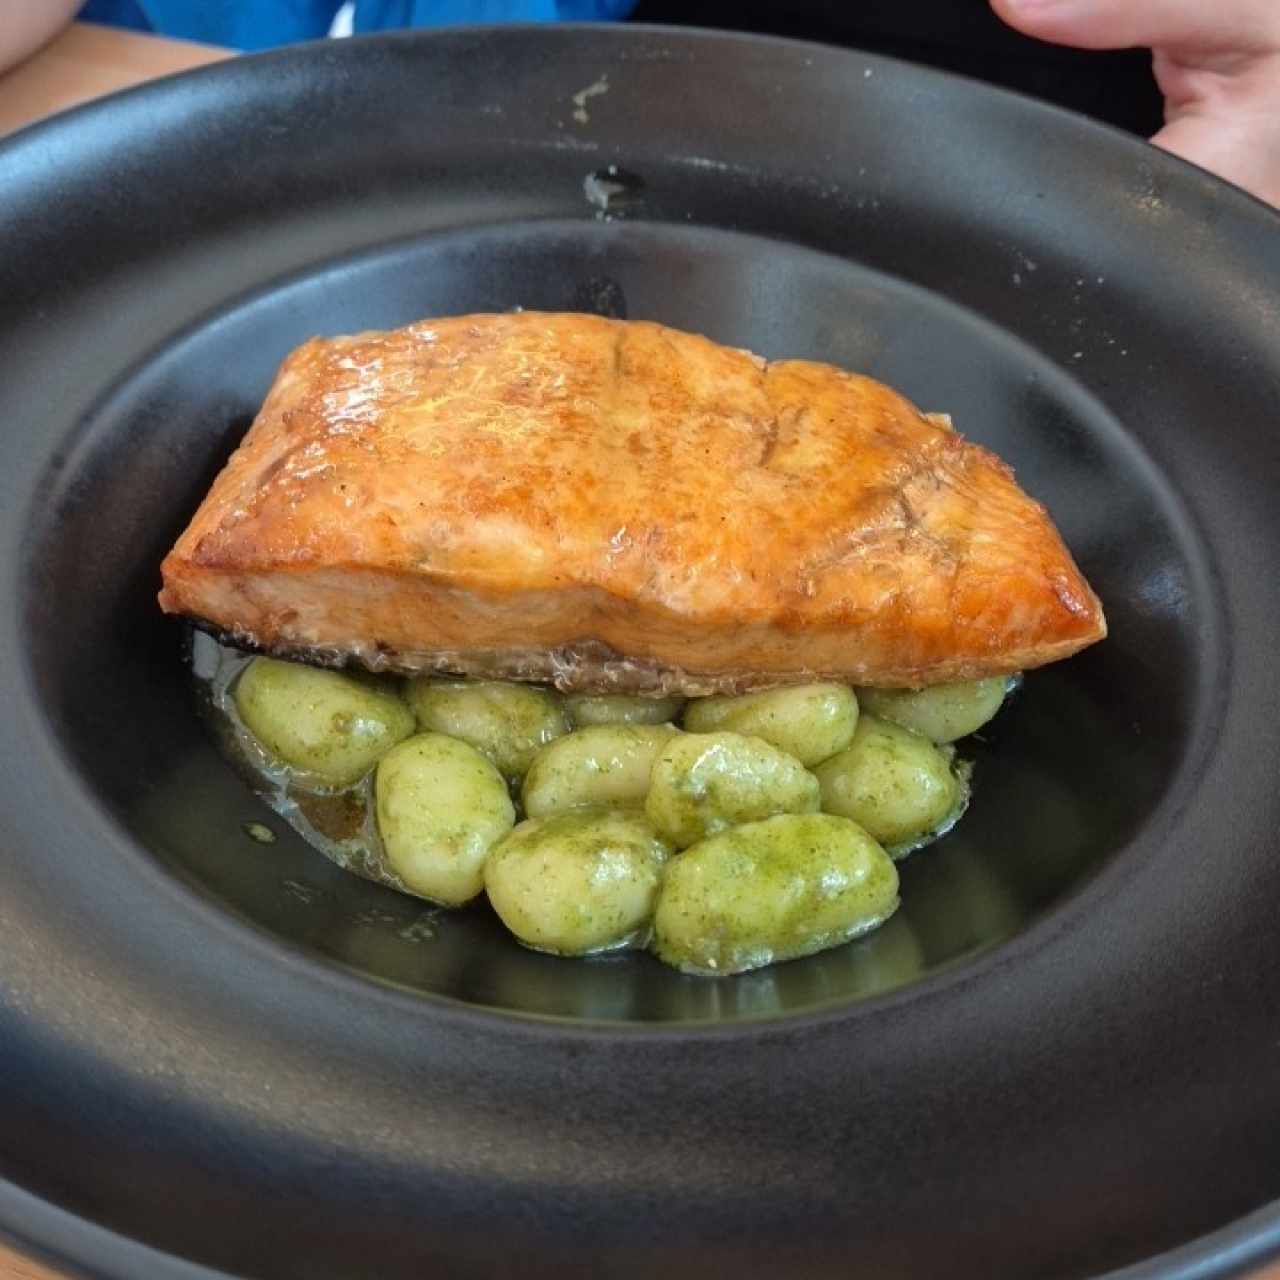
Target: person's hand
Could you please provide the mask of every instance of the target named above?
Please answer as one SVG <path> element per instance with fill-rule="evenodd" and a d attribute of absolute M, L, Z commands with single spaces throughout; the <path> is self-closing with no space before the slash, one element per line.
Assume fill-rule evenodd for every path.
<path fill-rule="evenodd" d="M 1091 49 L 1152 48 L 1154 72 L 1165 101 L 1165 126 L 1151 141 L 1280 206 L 1280 0 L 990 0 L 999 17 L 1024 33 L 1051 42 Z"/>

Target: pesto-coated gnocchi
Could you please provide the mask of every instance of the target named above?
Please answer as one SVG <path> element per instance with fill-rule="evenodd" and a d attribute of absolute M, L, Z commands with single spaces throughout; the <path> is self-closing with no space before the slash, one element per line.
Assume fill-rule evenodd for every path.
<path fill-rule="evenodd" d="M 517 683 L 490 681 L 465 681 L 418 678 L 408 684 L 408 699 L 420 729 L 449 735 L 465 741 L 491 759 L 503 775 L 512 780 L 522 779 L 539 748 L 569 731 L 560 696 L 551 691 Z"/>
<path fill-rule="evenodd" d="M 972 681 L 937 685 L 914 690 L 860 689 L 856 693 L 863 709 L 941 744 L 949 743 L 973 733 L 992 719 L 999 710 L 1015 681 L 1004 676 Z"/>
<path fill-rule="evenodd" d="M 840 684 L 820 683 L 762 691 L 738 696 L 716 696 L 692 700 L 685 709 L 684 726 L 689 732 L 702 733 L 723 730 L 764 739 L 809 767 L 847 748 L 852 739 L 858 719 L 858 703 L 852 690 Z"/>
<path fill-rule="evenodd" d="M 629 944 L 648 931 L 669 848 L 641 815 L 593 807 L 523 821 L 494 848 L 485 866 L 485 886 L 491 904 L 508 929 L 527 946 L 564 955 L 581 955 Z"/>
<path fill-rule="evenodd" d="M 820 800 L 818 780 L 794 758 L 766 741 L 729 732 L 707 734 L 690 733 L 673 736 L 657 756 L 652 769 L 644 811 L 662 837 L 681 849 L 729 827 L 784 813 L 816 813 Z"/>
<path fill-rule="evenodd" d="M 327 787 L 340 788 L 353 784 L 370 771 L 381 756 L 414 731 L 413 715 L 398 694 L 379 682 L 269 658 L 255 658 L 243 671 L 235 684 L 233 698 L 240 719 L 265 752 Z"/>
<path fill-rule="evenodd" d="M 579 807 L 601 805 L 640 807 L 647 795 L 651 770 L 658 753 L 678 731 L 669 726 L 601 725 L 577 730 L 543 748 L 534 759 L 525 778 L 522 796 L 526 816 L 538 817 Z"/>
<path fill-rule="evenodd" d="M 380 760 L 374 780 L 377 824 L 387 864 L 412 892 L 446 906 L 458 906 L 474 898 L 484 886 L 484 864 L 494 844 L 514 828 L 515 812 L 505 781 L 492 762 L 469 744 L 440 734 L 424 732 L 401 743 Z"/>
<path fill-rule="evenodd" d="M 667 867 L 654 918 L 654 950 L 662 960 L 688 972 L 715 975 L 736 973 L 822 950 L 870 930 L 891 915 L 898 905 L 898 874 L 889 856 L 859 825 L 845 818 L 823 814 L 779 815 L 714 835 L 673 858 Z"/>
<path fill-rule="evenodd" d="M 823 811 L 856 821 L 895 856 L 904 854 L 956 819 L 966 799 L 966 787 L 954 771 L 948 756 L 928 739 L 864 711 L 850 748 L 814 769 L 821 787 Z"/>
<path fill-rule="evenodd" d="M 572 726 L 578 728 L 601 724 L 662 724 L 674 721 L 685 704 L 685 699 L 680 697 L 650 698 L 625 695 L 568 695 L 565 699 L 565 707 Z"/>
<path fill-rule="evenodd" d="M 461 907 L 483 891 L 507 929 L 528 947 L 568 957 L 646 945 L 662 961 L 689 973 L 720 977 L 834 947 L 884 922 L 898 906 L 898 878 L 893 861 L 949 829 L 968 803 L 968 766 L 954 764 L 950 741 L 973 732 L 995 714 L 1014 680 L 1003 678 L 912 690 L 853 690 L 830 682 L 694 700 L 571 693 L 517 683 L 420 677 L 404 682 L 256 657 L 250 662 L 219 648 L 229 658 L 205 663 L 212 704 L 228 716 L 244 760 L 261 772 L 268 800 L 313 845 L 351 870 L 445 907 Z M 905 975 L 924 964 L 908 924 L 849 954 L 871 990 L 901 980 L 877 967 L 889 953 Z"/>

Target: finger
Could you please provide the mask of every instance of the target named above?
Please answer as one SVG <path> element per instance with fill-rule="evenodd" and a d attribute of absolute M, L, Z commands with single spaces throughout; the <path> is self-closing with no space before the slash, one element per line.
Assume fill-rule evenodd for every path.
<path fill-rule="evenodd" d="M 1166 126 L 1151 141 L 1235 183 L 1272 204 L 1280 207 L 1280 54 L 1257 60 L 1234 77 L 1227 78 L 1159 52 L 1155 58 L 1155 71 L 1166 100 Z"/>
<path fill-rule="evenodd" d="M 1264 52 L 1280 43 L 1280 5 L 1274 0 L 990 0 L 998 16 L 1023 33 L 1047 41 L 1090 49 L 1114 49 L 1140 47 L 1161 47 L 1216 52 Z"/>
<path fill-rule="evenodd" d="M 1151 139 L 1153 143 L 1231 182 L 1272 205 L 1280 207 L 1280 162 L 1273 153 L 1259 153 L 1254 135 L 1245 127 L 1208 116 L 1186 115 L 1167 126 Z"/>

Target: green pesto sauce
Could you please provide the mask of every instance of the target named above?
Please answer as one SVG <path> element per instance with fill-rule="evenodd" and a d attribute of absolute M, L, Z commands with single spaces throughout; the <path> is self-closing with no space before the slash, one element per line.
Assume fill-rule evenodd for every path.
<path fill-rule="evenodd" d="M 380 759 L 404 759 L 421 739 L 437 739 L 449 768 L 433 775 L 428 753 L 398 789 L 398 804 L 411 820 L 431 809 L 440 849 L 482 856 L 482 872 L 496 906 L 504 889 L 510 899 L 504 919 L 526 945 L 568 956 L 647 944 L 663 961 L 691 973 L 721 976 L 820 951 L 867 932 L 891 916 L 898 904 L 898 878 L 892 859 L 934 839 L 957 821 L 969 800 L 969 766 L 894 725 L 879 724 L 838 691 L 694 701 L 687 710 L 690 723 L 725 725 L 705 734 L 684 734 L 670 724 L 628 723 L 626 699 L 587 712 L 621 717 L 571 731 L 563 700 L 552 691 L 474 682 L 414 682 L 433 710 L 429 718 L 408 708 L 403 682 L 260 660 L 253 662 L 200 636 L 206 649 L 194 664 L 207 689 L 211 721 L 227 753 L 266 801 L 314 847 L 346 869 L 414 896 L 387 854 L 374 797 L 374 771 Z M 932 792 L 943 817 L 929 830 L 885 849 L 848 815 L 816 812 L 826 798 L 825 781 L 861 743 L 873 742 L 880 754 L 868 812 Z M 809 769 L 777 742 L 792 740 L 800 713 L 817 715 L 832 742 L 847 729 L 846 748 Z M 451 813 L 450 800 L 472 794 L 481 830 Z M 433 728 L 442 705 L 452 717 L 457 736 Z M 265 842 L 270 828 L 247 822 L 249 836 Z M 543 807 L 529 819 L 520 798 Z M 750 732 L 728 728 L 733 712 Z M 812 759 L 813 742 L 796 749 Z"/>

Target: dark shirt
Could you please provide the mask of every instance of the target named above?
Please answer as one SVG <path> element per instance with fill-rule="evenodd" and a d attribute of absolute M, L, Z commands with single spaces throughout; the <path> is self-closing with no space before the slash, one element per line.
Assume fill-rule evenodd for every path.
<path fill-rule="evenodd" d="M 982 0 L 641 0 L 632 14 L 635 21 L 771 33 L 863 49 L 953 71 L 1035 96 L 1146 136 L 1156 131 L 1162 123 L 1162 102 L 1153 80 L 1148 51 L 1097 53 L 1059 48 L 1023 37 L 1002 23 Z"/>

